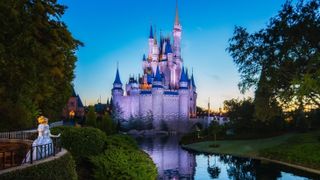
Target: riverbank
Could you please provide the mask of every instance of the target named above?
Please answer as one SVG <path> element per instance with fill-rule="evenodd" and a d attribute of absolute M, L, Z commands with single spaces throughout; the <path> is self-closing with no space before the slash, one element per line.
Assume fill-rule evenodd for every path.
<path fill-rule="evenodd" d="M 304 133 L 300 134 L 296 133 L 288 134 L 270 138 L 250 140 L 220 140 L 215 142 L 220 146 L 218 147 L 211 147 L 215 143 L 212 141 L 207 141 L 185 145 L 181 146 L 186 149 L 204 153 L 230 154 L 231 155 L 260 159 L 276 161 L 283 163 L 291 164 L 299 168 L 298 166 L 301 166 L 303 170 L 308 170 L 314 173 L 320 174 L 320 131 L 314 131 L 316 132 Z"/>

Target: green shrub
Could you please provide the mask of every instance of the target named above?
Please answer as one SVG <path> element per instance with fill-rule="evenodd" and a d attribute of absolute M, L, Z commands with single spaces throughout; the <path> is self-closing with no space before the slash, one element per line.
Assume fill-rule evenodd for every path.
<path fill-rule="evenodd" d="M 131 137 L 127 135 L 122 135 L 118 134 L 116 135 L 108 136 L 106 141 L 107 149 L 112 148 L 110 147 L 114 147 L 131 148 L 138 149 L 138 146 L 136 141 Z"/>
<path fill-rule="evenodd" d="M 107 149 L 104 153 L 97 156 L 91 157 L 91 161 L 94 167 L 93 170 L 94 178 L 99 180 L 102 179 L 122 179 L 120 180 L 127 179 L 133 180 L 137 179 L 142 180 L 144 179 L 149 180 L 157 178 L 157 171 L 156 167 L 153 162 L 148 155 L 144 152 L 138 149 L 134 148 L 126 148 L 120 147 L 112 146 Z"/>
<path fill-rule="evenodd" d="M 101 153 L 104 149 L 105 148 L 106 136 L 101 130 L 95 128 L 89 127 L 80 128 L 70 127 L 58 127 L 56 128 L 52 128 L 52 132 L 56 134 L 61 132 L 61 142 L 63 147 L 70 151 L 72 155 L 75 159 L 77 163 L 87 157 Z"/>
<path fill-rule="evenodd" d="M 96 127 L 97 125 L 97 121 L 96 123 L 97 117 L 97 116 L 95 112 L 95 110 L 93 106 L 90 106 L 89 109 L 88 114 L 87 112 L 85 124 L 87 126 Z"/>
<path fill-rule="evenodd" d="M 41 180 L 45 179 L 60 180 L 76 180 L 77 176 L 75 168 L 75 163 L 70 153 L 68 153 L 57 159 L 39 164 L 22 169 L 14 171 L 13 171 L 0 175 L 0 179 L 3 180 L 17 180 L 21 179 L 28 180 Z"/>
<path fill-rule="evenodd" d="M 98 128 L 104 132 L 108 135 L 110 135 L 116 133 L 116 125 L 113 121 L 111 117 L 107 112 L 102 118 L 101 120 L 97 122 Z"/>

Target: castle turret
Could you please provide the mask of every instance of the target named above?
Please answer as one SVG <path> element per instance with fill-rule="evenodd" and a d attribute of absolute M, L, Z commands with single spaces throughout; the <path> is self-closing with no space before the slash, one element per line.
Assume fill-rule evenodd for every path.
<path fill-rule="evenodd" d="M 164 91 L 162 82 L 162 78 L 160 72 L 159 66 L 157 66 L 156 74 L 153 81 L 152 88 L 152 108 L 154 120 L 154 127 L 156 127 L 159 131 L 160 127 L 161 129 L 160 124 L 163 118 L 163 95 Z"/>
<path fill-rule="evenodd" d="M 148 58 L 152 58 L 153 51 L 154 41 L 153 29 L 151 25 L 150 27 L 149 40 L 148 39 L 149 45 L 149 47 Z"/>
<path fill-rule="evenodd" d="M 119 70 L 117 67 L 116 75 L 113 85 L 112 93 L 113 101 L 113 105 L 119 105 L 122 97 L 123 97 L 123 94 L 122 83 L 120 79 Z"/>
<path fill-rule="evenodd" d="M 197 99 L 196 86 L 195 84 L 193 72 L 192 71 L 191 79 L 190 77 L 190 82 L 189 87 L 190 85 L 190 92 L 189 90 L 190 96 L 190 116 L 194 118 L 196 117 L 196 103 Z"/>
<path fill-rule="evenodd" d="M 179 92 L 179 115 L 181 120 L 188 119 L 189 115 L 189 94 L 188 83 L 188 79 L 184 69 L 184 66 L 182 69 L 179 85 L 180 83 Z"/>
<path fill-rule="evenodd" d="M 176 12 L 174 25 L 173 32 L 174 41 L 173 46 L 174 53 L 176 57 L 180 58 L 181 56 L 181 48 L 180 43 L 181 45 L 181 40 L 182 28 L 179 20 L 178 7 L 178 2 L 176 5 Z"/>

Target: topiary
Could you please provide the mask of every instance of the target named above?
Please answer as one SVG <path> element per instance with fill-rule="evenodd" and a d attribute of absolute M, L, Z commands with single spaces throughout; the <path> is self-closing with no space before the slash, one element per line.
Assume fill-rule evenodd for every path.
<path fill-rule="evenodd" d="M 116 135 L 108 136 L 106 142 L 107 149 L 112 148 L 110 147 L 114 147 L 131 148 L 138 149 L 138 146 L 136 141 L 131 137 L 127 135 L 124 135 L 118 134 Z"/>
<path fill-rule="evenodd" d="M 103 151 L 105 147 L 105 143 L 107 138 L 104 132 L 96 128 L 88 127 L 81 128 L 69 127 L 59 127 L 55 128 L 52 128 L 52 132 L 57 133 L 61 133 L 61 139 L 62 147 L 66 148 L 69 152 L 70 151 L 77 163 L 85 158 L 88 158 L 89 156 L 96 155 L 102 152 L 104 152 Z"/>
<path fill-rule="evenodd" d="M 132 148 L 127 148 L 112 146 L 106 150 L 103 154 L 96 156 L 91 157 L 90 160 L 93 165 L 93 173 L 95 179 L 113 179 L 111 180 L 118 179 L 139 179 L 143 180 L 144 179 L 148 180 L 157 178 L 157 171 L 156 167 L 153 162 L 148 155 L 144 152 L 138 149 Z"/>

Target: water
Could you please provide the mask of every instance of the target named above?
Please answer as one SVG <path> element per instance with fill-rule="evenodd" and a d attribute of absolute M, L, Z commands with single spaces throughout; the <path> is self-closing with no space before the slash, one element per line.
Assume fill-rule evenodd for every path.
<path fill-rule="evenodd" d="M 171 136 L 169 137 L 166 136 L 162 137 L 144 137 L 136 138 L 141 149 L 148 153 L 158 168 L 159 179 L 197 179 L 201 180 L 210 179 L 220 179 L 224 180 L 231 179 L 241 180 L 246 179 L 250 180 L 254 179 L 273 180 L 277 179 L 282 180 L 297 180 L 316 179 L 320 179 L 320 177 L 303 171 L 282 166 L 277 164 L 259 161 L 248 158 L 243 158 L 227 155 L 217 155 L 199 154 L 187 151 L 181 148 L 179 144 L 179 137 L 175 136 Z"/>

